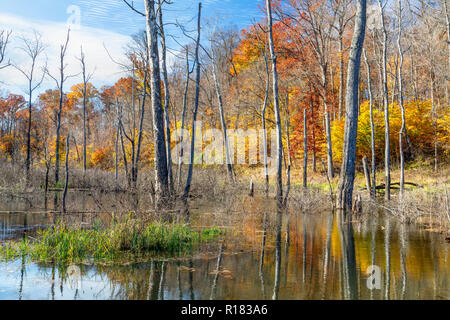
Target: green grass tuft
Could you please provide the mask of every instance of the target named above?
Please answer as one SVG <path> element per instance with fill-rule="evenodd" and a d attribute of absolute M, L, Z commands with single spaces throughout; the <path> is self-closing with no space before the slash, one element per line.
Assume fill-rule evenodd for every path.
<path fill-rule="evenodd" d="M 72 228 L 67 226 L 63 223 L 59 223 L 38 233 L 37 239 L 32 240 L 28 238 L 15 242 L 11 241 L 0 245 L 0 260 L 12 260 L 25 255 L 32 260 L 44 262 L 52 261 L 62 263 L 72 263 L 88 261 L 101 262 L 110 262 L 132 256 L 137 257 L 143 257 L 149 254 L 169 254 L 176 255 L 189 253 L 197 245 L 203 242 L 210 241 L 218 237 L 223 232 L 216 227 L 209 229 L 203 229 L 199 231 L 194 231 L 186 224 L 167 224 L 159 222 L 145 223 L 139 220 L 129 220 L 119 223 L 114 223 L 109 227 L 103 229 L 97 226 L 90 229 Z"/>

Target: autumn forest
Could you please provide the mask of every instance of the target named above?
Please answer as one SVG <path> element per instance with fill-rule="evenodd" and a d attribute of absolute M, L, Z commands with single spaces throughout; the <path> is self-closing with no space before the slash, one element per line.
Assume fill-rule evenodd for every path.
<path fill-rule="evenodd" d="M 205 16 L 203 3 L 194 3 L 189 27 L 166 16 L 180 1 L 155 0 L 135 1 L 115 1 L 141 24 L 141 31 L 132 34 L 119 57 L 107 42 L 102 45 L 110 66 L 121 70 L 110 84 L 95 85 L 98 72 L 92 54 L 80 46 L 75 57 L 68 57 L 76 31 L 69 26 L 55 56 L 48 60 L 48 40 L 36 29 L 24 34 L 12 29 L 0 30 L 0 70 L 27 84 L 22 90 L 11 91 L 4 79 L 0 84 L 0 226 L 21 225 L 20 230 L 0 236 L 0 261 L 14 261 L 26 256 L 35 264 L 62 261 L 69 265 L 87 261 L 111 261 L 118 265 L 125 261 L 151 261 L 150 278 L 156 270 L 160 290 L 171 287 L 170 268 L 182 268 L 154 255 L 195 256 L 206 251 L 218 261 L 210 294 L 192 288 L 190 299 L 242 298 L 231 275 L 238 266 L 256 267 L 254 283 L 262 282 L 264 297 L 252 291 L 249 295 L 258 299 L 289 297 L 290 290 L 303 284 L 280 285 L 281 259 L 295 259 L 294 247 L 303 253 L 293 274 L 309 266 L 309 249 L 324 259 L 318 272 L 324 272 L 320 282 L 307 281 L 311 295 L 300 297 L 300 292 L 291 293 L 297 298 L 317 299 L 323 284 L 323 298 L 357 299 L 378 297 L 376 291 L 364 291 L 356 285 L 369 265 L 380 265 L 387 274 L 379 299 L 406 299 L 423 283 L 434 277 L 443 289 L 441 293 L 421 291 L 421 298 L 448 298 L 448 264 L 433 255 L 443 254 L 450 229 L 449 195 L 447 189 L 450 159 L 450 5 L 447 0 L 275 0 L 255 1 L 254 11 L 260 16 L 244 29 Z M 433 249 L 425 267 L 415 268 L 409 258 L 431 244 Z M 260 254 L 257 261 L 244 254 L 239 262 L 228 261 L 227 254 L 244 246 Z M 125 283 L 138 281 L 126 270 L 107 276 Z M 264 274 L 275 280 L 266 298 Z M 141 298 L 140 292 L 124 290 L 122 298 Z M 149 297 L 162 299 L 158 288 L 148 287 Z M 195 274 L 213 274 L 202 263 Z M 399 263 L 391 268 L 391 255 L 399 254 Z M 25 57 L 18 62 L 13 53 L 17 49 Z M 342 272 L 343 279 L 331 280 L 335 272 Z M 376 263 L 376 247 L 384 256 Z M 392 284 L 391 275 L 405 280 Z M 415 245 L 404 239 L 421 238 Z M 372 252 L 372 263 L 362 262 Z M 327 281 L 339 281 L 326 290 Z"/>

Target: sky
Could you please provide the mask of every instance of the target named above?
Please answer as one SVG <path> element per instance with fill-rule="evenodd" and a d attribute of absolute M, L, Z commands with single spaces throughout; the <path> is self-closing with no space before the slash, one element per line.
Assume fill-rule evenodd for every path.
<path fill-rule="evenodd" d="M 67 75 L 75 75 L 68 79 L 65 92 L 74 84 L 81 82 L 81 76 L 76 76 L 80 71 L 79 60 L 81 45 L 86 56 L 88 71 L 94 72 L 92 83 L 96 86 L 111 85 L 124 74 L 120 67 L 111 61 L 110 55 L 114 60 L 120 61 L 123 57 L 124 49 L 131 40 L 130 36 L 145 28 L 145 19 L 134 12 L 121 0 L 0 0 L 8 5 L 0 5 L 0 30 L 12 30 L 12 40 L 8 48 L 7 57 L 11 62 L 20 67 L 27 68 L 29 60 L 20 49 L 23 43 L 21 37 L 30 38 L 35 30 L 41 34 L 47 49 L 39 61 L 38 76 L 41 68 L 47 63 L 50 73 L 56 74 L 59 47 L 64 42 L 69 25 L 71 30 L 69 47 L 67 53 Z M 253 22 L 264 17 L 259 6 L 263 5 L 263 0 L 203 0 L 202 24 L 208 23 L 221 26 L 233 26 L 239 29 L 245 28 Z M 170 51 L 168 61 L 173 60 L 180 43 L 189 42 L 174 24 L 179 23 L 190 31 L 195 31 L 198 1 L 184 0 L 172 0 L 172 5 L 165 5 L 164 18 Z M 13 67 L 0 70 L 0 95 L 10 92 L 24 95 L 26 88 L 26 79 Z M 48 76 L 37 93 L 49 88 L 55 88 L 55 82 Z M 144 11 L 144 0 L 136 0 L 135 5 L 138 10 Z"/>

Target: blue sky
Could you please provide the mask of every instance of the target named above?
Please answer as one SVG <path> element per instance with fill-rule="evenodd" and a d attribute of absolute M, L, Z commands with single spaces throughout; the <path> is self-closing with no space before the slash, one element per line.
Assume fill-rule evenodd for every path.
<path fill-rule="evenodd" d="M 12 14 L 27 19 L 33 19 L 46 20 L 56 22 L 62 22 L 66 21 L 68 17 L 67 8 L 72 5 L 79 6 L 81 10 L 81 23 L 86 26 L 103 29 L 107 29 L 127 36 L 140 28 L 144 27 L 144 20 L 131 11 L 121 0 L 36 0 L 32 1 L 28 0 L 22 0 L 8 1 L 8 6 L 2 6 L 2 12 Z M 217 19 L 220 24 L 231 24 L 236 25 L 239 29 L 244 28 L 248 25 L 255 19 L 259 19 L 262 14 L 258 6 L 262 4 L 263 0 L 203 0 L 203 16 L 207 19 Z M 173 4 L 165 6 L 166 22 L 172 22 L 175 20 L 182 22 L 188 21 L 196 15 L 198 1 L 182 0 L 172 0 Z M 134 1 L 137 8 L 143 10 L 143 0 Z"/>
<path fill-rule="evenodd" d="M 123 74 L 119 67 L 112 62 L 106 53 L 105 46 L 115 59 L 123 57 L 124 48 L 130 40 L 131 35 L 145 28 L 145 20 L 127 7 L 122 0 L 7 0 L 8 5 L 2 6 L 0 13 L 0 29 L 13 30 L 12 42 L 9 48 L 9 55 L 13 63 L 19 66 L 27 66 L 27 58 L 17 49 L 21 46 L 20 37 L 30 37 L 33 30 L 38 30 L 47 46 L 46 55 L 42 57 L 41 66 L 47 61 L 50 69 L 55 65 L 60 44 L 64 41 L 69 20 L 73 12 L 67 10 L 75 5 L 80 11 L 80 28 L 71 28 L 71 40 L 68 52 L 68 74 L 75 74 L 79 72 L 79 67 L 76 59 L 79 55 L 81 44 L 87 56 L 88 64 L 95 71 L 93 83 L 97 86 L 111 84 Z M 213 25 L 234 26 L 239 29 L 245 28 L 255 20 L 259 20 L 264 16 L 259 6 L 263 4 L 263 0 L 203 0 L 203 26 L 207 22 Z M 183 25 L 189 30 L 195 30 L 195 20 L 197 13 L 198 1 L 183 0 L 172 0 L 173 4 L 165 6 L 164 19 L 166 25 L 166 33 L 176 37 L 180 43 L 189 42 L 172 23 L 178 22 Z M 0 87 L 7 91 L 21 93 L 25 91 L 25 79 L 13 68 L 7 68 L 0 71 Z M 133 2 L 139 10 L 143 11 L 144 5 L 144 0 L 137 0 Z M 53 88 L 54 84 L 48 79 L 43 84 L 42 89 Z M 178 45 L 169 38 L 169 49 L 176 50 Z M 79 82 L 79 78 L 75 77 L 69 80 L 67 87 Z"/>

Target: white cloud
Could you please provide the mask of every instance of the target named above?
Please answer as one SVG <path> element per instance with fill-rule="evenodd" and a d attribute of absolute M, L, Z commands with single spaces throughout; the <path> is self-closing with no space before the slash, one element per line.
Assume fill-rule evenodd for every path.
<path fill-rule="evenodd" d="M 131 38 L 108 30 L 82 26 L 77 30 L 71 30 L 70 41 L 66 56 L 67 68 L 67 74 L 80 74 L 80 62 L 75 58 L 80 56 L 80 49 L 82 45 L 86 56 L 88 70 L 95 70 L 92 82 L 98 87 L 107 84 L 112 85 L 123 73 L 119 66 L 112 62 L 104 47 L 105 45 L 113 58 L 121 61 L 124 52 L 124 48 Z M 32 21 L 16 16 L 0 13 L 0 29 L 13 30 L 13 37 L 8 49 L 8 56 L 14 64 L 26 67 L 26 58 L 19 48 L 21 44 L 20 36 L 31 37 L 34 29 L 42 35 L 42 39 L 46 45 L 45 55 L 48 62 L 48 67 L 51 73 L 56 74 L 60 47 L 65 41 L 67 33 L 67 25 L 63 23 L 36 20 Z M 26 87 L 26 79 L 15 69 L 10 67 L 0 71 L 0 82 L 8 91 L 19 93 Z M 77 76 L 68 80 L 64 90 L 69 91 L 71 85 L 81 82 L 81 77 Z M 52 79 L 46 79 L 39 92 L 56 86 Z"/>

